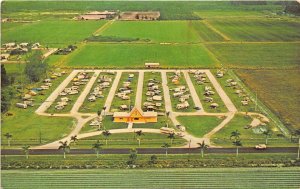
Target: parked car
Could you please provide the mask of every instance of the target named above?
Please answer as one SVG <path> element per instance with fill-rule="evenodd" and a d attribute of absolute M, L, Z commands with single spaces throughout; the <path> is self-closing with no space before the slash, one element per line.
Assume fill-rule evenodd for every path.
<path fill-rule="evenodd" d="M 268 147 L 264 144 L 259 144 L 255 146 L 255 149 L 260 150 L 264 150 Z"/>

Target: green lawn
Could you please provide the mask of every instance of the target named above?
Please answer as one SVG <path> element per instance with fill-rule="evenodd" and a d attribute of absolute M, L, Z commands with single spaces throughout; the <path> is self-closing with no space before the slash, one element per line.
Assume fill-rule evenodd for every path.
<path fill-rule="evenodd" d="M 208 78 L 206 78 L 208 82 L 207 83 L 199 85 L 194 77 L 194 74 L 189 74 L 194 86 L 199 98 L 200 98 L 202 105 L 205 111 L 208 112 L 216 113 L 223 112 L 228 112 L 228 110 L 219 95 L 216 91 L 212 84 L 210 82 Z M 210 102 L 205 102 L 205 97 L 204 92 L 205 94 L 205 88 L 206 86 L 211 87 L 215 94 L 211 96 L 213 98 L 213 102 L 212 103 L 216 103 L 220 106 L 218 108 L 214 109 L 210 107 L 211 103 Z"/>
<path fill-rule="evenodd" d="M 101 72 L 98 77 L 93 86 L 90 92 L 92 92 L 97 85 L 98 87 L 99 83 L 96 81 L 100 78 L 104 76 L 106 76 L 112 78 L 112 82 L 110 83 L 110 87 L 104 89 L 102 95 L 103 93 L 104 98 L 97 98 L 96 101 L 92 102 L 91 103 L 88 99 L 90 95 L 87 95 L 85 100 L 81 107 L 80 106 L 79 112 L 89 113 L 90 112 L 94 113 L 103 108 L 109 92 L 111 88 L 111 86 L 114 80 L 115 76 L 111 74 L 103 72 Z"/>
<path fill-rule="evenodd" d="M 206 134 L 208 133 L 222 122 L 223 120 L 224 119 L 213 116 L 178 116 L 177 119 L 182 125 L 186 127 L 187 132 L 194 136 L 198 137 L 202 137 Z"/>
<path fill-rule="evenodd" d="M 159 169 L 149 169 L 135 170 L 129 169 L 125 170 L 115 169 L 102 169 L 84 170 L 80 169 L 68 170 L 2 170 L 2 180 L 4 188 L 17 188 L 21 187 L 24 189 L 39 188 L 43 189 L 50 188 L 71 188 L 75 189 L 80 188 L 141 188 L 152 188 L 154 183 L 156 188 L 171 188 L 175 189 L 184 188 L 243 188 L 261 188 L 262 186 L 267 189 L 282 188 L 298 188 L 300 183 L 299 168 L 292 168 L 214 168 L 213 169 L 207 168 Z M 218 180 L 216 183 L 216 176 Z M 125 180 L 127 182 L 120 182 Z"/>
<path fill-rule="evenodd" d="M 300 57 L 299 55 L 300 47 L 299 43 L 290 44 L 286 43 L 268 44 L 245 44 L 242 43 L 238 44 L 212 44 L 206 45 L 216 56 L 220 60 L 224 67 L 239 68 L 277 68 L 275 69 L 284 68 L 295 68 L 299 67 Z"/>
<path fill-rule="evenodd" d="M 198 42 L 201 40 L 197 34 L 191 27 L 190 21 L 155 21 L 151 22 L 139 21 L 116 21 L 107 29 L 101 34 L 104 36 L 113 36 L 125 38 L 138 38 L 141 40 L 149 40 L 152 42 L 173 42 L 171 43 L 178 42 Z"/>
<path fill-rule="evenodd" d="M 69 66 L 92 66 L 112 68 L 131 68 L 135 67 L 144 68 L 144 62 L 159 62 L 161 66 L 165 68 L 170 67 L 185 67 L 185 69 L 188 64 L 188 67 L 214 67 L 215 65 L 213 58 L 211 58 L 206 49 L 201 45 L 170 45 L 148 44 L 102 44 L 90 43 L 79 49 L 75 53 L 70 54 L 66 62 L 64 62 L 64 65 Z"/>
<path fill-rule="evenodd" d="M 168 85 L 170 92 L 170 97 L 172 106 L 172 110 L 176 112 L 190 112 L 197 111 L 194 109 L 195 105 L 194 102 L 191 96 L 187 101 L 189 103 L 189 107 L 185 109 L 178 109 L 176 108 L 177 104 L 180 104 L 179 97 L 175 97 L 173 96 L 174 92 L 173 89 L 178 87 L 181 86 L 185 86 L 187 90 L 188 89 L 189 89 L 186 83 L 186 81 L 182 72 L 179 80 L 179 84 L 172 83 L 172 78 L 170 78 L 176 74 L 173 72 L 167 72 Z M 184 93 L 185 94 L 190 94 L 189 90 L 188 92 Z"/>
<path fill-rule="evenodd" d="M 50 117 L 38 116 L 34 112 L 40 105 L 56 88 L 65 78 L 68 74 L 63 76 L 56 79 L 52 82 L 52 86 L 49 90 L 43 91 L 44 95 L 38 95 L 34 97 L 35 101 L 34 102 L 35 106 L 26 109 L 22 109 L 15 107 L 15 103 L 20 102 L 19 98 L 13 99 L 9 112 L 14 114 L 11 116 L 7 116 L 2 113 L 1 129 L 3 134 L 8 132 L 13 135 L 11 143 L 12 147 L 13 148 L 21 146 L 25 144 L 32 145 L 38 145 L 41 139 L 43 144 L 59 139 L 65 136 L 70 132 L 73 127 L 73 119 L 71 118 Z M 7 70 L 9 74 L 15 73 L 19 75 L 19 70 L 18 65 L 6 65 Z M 1 137 L 2 145 L 7 145 L 6 137 Z M 41 82 L 31 86 L 27 86 L 28 88 L 33 87 L 38 87 Z"/>
<path fill-rule="evenodd" d="M 295 41 L 300 40 L 300 21 L 294 21 L 274 19 L 263 19 L 265 18 L 252 19 L 230 18 L 228 19 L 218 19 L 210 20 L 210 23 L 216 28 L 228 36 L 234 41 Z"/>
<path fill-rule="evenodd" d="M 168 135 L 163 134 L 151 133 L 145 133 L 140 137 L 141 141 L 141 145 L 139 147 L 137 138 L 134 132 L 130 132 L 132 133 L 121 133 L 111 134 L 108 138 L 108 144 L 106 147 L 105 142 L 105 138 L 103 135 L 97 136 L 81 139 L 77 142 L 76 141 L 76 145 L 72 144 L 71 148 L 92 148 L 92 144 L 93 144 L 99 139 L 102 144 L 105 144 L 101 147 L 106 148 L 157 148 L 161 147 L 165 142 L 170 143 L 170 139 L 167 138 Z M 173 141 L 173 145 L 171 146 L 181 146 L 185 145 L 186 141 L 183 139 L 179 137 L 175 137 Z"/>
<path fill-rule="evenodd" d="M 67 21 L 59 20 L 57 21 L 42 21 L 36 22 L 29 24 L 20 24 L 2 23 L 2 43 L 11 42 L 15 41 L 19 43 L 24 42 L 29 42 L 33 43 L 38 42 L 45 47 L 47 45 L 51 47 L 63 47 L 70 44 L 75 44 L 83 40 L 103 25 L 107 21 L 89 21 L 85 22 L 77 21 Z"/>
<path fill-rule="evenodd" d="M 126 123 L 117 123 L 113 122 L 113 117 L 111 116 L 104 116 L 102 124 L 103 124 L 103 129 L 109 130 L 114 129 L 123 129 L 128 127 L 128 124 Z M 89 122 L 81 129 L 80 133 L 84 133 L 96 131 L 98 130 L 98 126 L 90 126 L 89 123 L 91 122 Z"/>
<path fill-rule="evenodd" d="M 126 96 L 129 96 L 129 100 L 123 100 L 120 98 L 116 96 L 113 98 L 113 102 L 111 106 L 111 110 L 109 110 L 113 112 L 120 111 L 121 111 L 120 108 L 121 105 L 126 105 L 129 107 L 130 105 L 133 106 L 135 105 L 136 96 L 138 80 L 139 76 L 138 72 L 123 72 L 121 76 L 120 81 L 117 88 L 115 95 L 117 94 L 119 89 L 123 87 L 123 82 L 129 81 L 128 80 L 129 73 L 130 74 L 134 74 L 134 76 L 132 80 L 131 81 L 130 88 L 131 86 L 132 93 L 131 93 Z"/>
<path fill-rule="evenodd" d="M 133 124 L 133 128 L 135 129 L 140 128 L 158 129 L 162 128 L 160 127 L 164 127 L 166 126 L 166 122 L 168 122 L 169 126 L 170 127 L 176 129 L 173 124 L 171 120 L 168 117 L 168 121 L 166 121 L 166 117 L 164 116 L 158 116 L 158 121 L 156 123 L 152 123 L 138 124 Z"/>
<path fill-rule="evenodd" d="M 265 129 L 267 127 L 263 126 L 258 126 L 257 128 L 249 129 L 245 129 L 244 127 L 252 122 L 251 118 L 244 115 L 238 114 L 229 122 L 229 123 L 215 134 L 212 137 L 212 142 L 216 145 L 220 146 L 233 147 L 232 142 L 233 141 L 230 140 L 231 132 L 238 130 L 239 131 L 241 135 L 240 134 L 241 141 L 244 147 L 253 147 L 258 144 L 264 144 L 265 142 L 265 135 L 261 134 L 257 132 L 261 129 Z M 272 131 L 272 135 L 268 140 L 268 146 L 295 146 L 295 144 L 290 142 L 288 138 L 277 136 L 278 134 L 282 134 L 277 128 L 272 125 L 268 125 Z"/>

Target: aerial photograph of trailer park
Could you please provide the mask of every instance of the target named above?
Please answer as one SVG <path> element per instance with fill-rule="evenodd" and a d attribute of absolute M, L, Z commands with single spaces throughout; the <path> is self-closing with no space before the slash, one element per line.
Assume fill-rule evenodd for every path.
<path fill-rule="evenodd" d="M 1 188 L 36 189 L 57 188 L 222 188 L 300 188 L 300 13 L 300 1 L 292 1 L 14 1 L 1 1 Z"/>

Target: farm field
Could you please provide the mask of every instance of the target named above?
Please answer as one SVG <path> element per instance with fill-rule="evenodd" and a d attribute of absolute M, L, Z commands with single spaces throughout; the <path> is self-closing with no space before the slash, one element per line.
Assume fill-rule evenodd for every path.
<path fill-rule="evenodd" d="M 299 168 L 216 168 L 212 169 L 206 168 L 197 169 L 191 168 L 186 168 L 184 169 L 154 169 L 132 170 L 122 170 L 118 169 L 112 170 L 103 169 L 85 170 L 33 170 L 4 170 L 2 173 L 3 186 L 6 188 L 13 188 L 21 186 L 25 189 L 33 188 L 37 186 L 42 189 L 51 187 L 60 188 L 99 188 L 134 188 L 142 186 L 148 187 L 153 186 L 154 182 L 156 187 L 161 188 L 208 188 L 260 188 L 262 185 L 265 188 L 296 188 L 300 185 Z M 218 175 L 218 181 L 217 183 L 214 176 Z M 120 180 L 126 180 L 126 182 L 120 182 Z M 140 182 L 136 182 L 137 178 Z M 177 181 L 180 177 L 180 182 Z M 70 177 L 75 179 L 70 179 Z"/>
<path fill-rule="evenodd" d="M 197 137 L 202 137 L 206 134 L 208 133 L 214 128 L 220 124 L 223 120 L 222 118 L 211 116 L 178 116 L 177 118 L 179 122 L 185 126 L 187 131 L 188 132 Z"/>
<path fill-rule="evenodd" d="M 170 43 L 181 42 L 179 43 L 186 42 L 199 42 L 200 39 L 197 33 L 191 27 L 190 21 L 162 21 L 156 22 L 134 21 L 116 21 L 107 29 L 101 34 L 104 36 L 112 36 L 130 38 L 138 38 L 141 40 L 148 40 L 151 42 L 164 42 Z"/>
<path fill-rule="evenodd" d="M 234 72 L 241 78 L 243 82 L 247 84 L 252 91 L 257 91 L 259 99 L 263 100 L 268 107 L 278 116 L 280 117 L 283 122 L 290 130 L 299 129 L 300 127 L 299 110 L 300 112 L 299 95 L 300 88 L 299 86 L 300 74 L 299 70 L 242 70 L 238 70 Z"/>
<path fill-rule="evenodd" d="M 234 41 L 256 41 L 254 42 L 263 41 L 300 41 L 300 22 L 298 21 L 280 20 L 276 19 L 252 18 L 247 18 L 243 19 L 239 18 L 231 18 L 227 19 L 212 19 L 208 21 L 217 29 L 228 36 Z"/>
<path fill-rule="evenodd" d="M 68 66 L 92 66 L 112 68 L 121 68 L 144 67 L 144 62 L 159 62 L 162 67 L 184 67 L 187 65 L 190 67 L 211 67 L 215 66 L 214 60 L 208 53 L 206 49 L 201 45 L 170 45 L 148 44 L 93 44 L 88 44 L 83 47 L 77 50 L 78 52 L 71 54 L 63 65 Z"/>
<path fill-rule="evenodd" d="M 107 21 L 90 21 L 86 22 L 74 21 L 64 21 L 61 20 L 57 21 L 41 21 L 28 24 L 4 23 L 2 25 L 2 43 L 12 42 L 16 41 L 17 43 L 28 42 L 34 43 L 37 42 L 44 46 L 55 47 L 64 47 L 69 45 L 78 43 L 82 41 L 103 25 Z M 22 33 L 22 35 L 19 34 Z"/>
<path fill-rule="evenodd" d="M 166 143 L 170 143 L 170 139 L 168 139 L 168 135 L 161 134 L 155 133 L 147 133 L 143 132 L 144 135 L 137 137 L 135 133 L 133 132 L 127 133 L 115 133 L 110 135 L 107 139 L 108 141 L 106 146 L 105 142 L 106 144 L 106 139 L 103 135 L 91 137 L 86 138 L 78 140 L 75 145 L 71 145 L 71 148 L 92 148 L 92 146 L 98 139 L 103 145 L 104 143 L 103 148 L 154 148 L 152 147 L 160 148 L 166 141 Z M 179 137 L 175 137 L 175 138 L 172 145 L 173 147 L 178 146 L 183 146 L 186 142 L 187 141 Z M 139 147 L 137 138 L 140 138 L 141 142 Z"/>
<path fill-rule="evenodd" d="M 227 44 L 208 44 L 205 46 L 212 51 L 218 60 L 222 62 L 223 66 L 227 68 L 257 68 L 255 69 L 266 68 L 282 69 L 291 68 L 295 68 L 299 67 L 300 56 L 299 55 L 300 47 L 298 43 L 279 43 L 259 44 L 255 43 L 251 44 L 240 43 L 232 44 L 229 43 Z"/>

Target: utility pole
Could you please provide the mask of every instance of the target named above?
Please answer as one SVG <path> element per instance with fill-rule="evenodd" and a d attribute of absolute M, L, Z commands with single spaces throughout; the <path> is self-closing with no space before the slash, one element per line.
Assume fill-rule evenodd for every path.
<path fill-rule="evenodd" d="M 257 91 L 256 91 L 255 104 L 255 111 L 257 111 Z"/>

